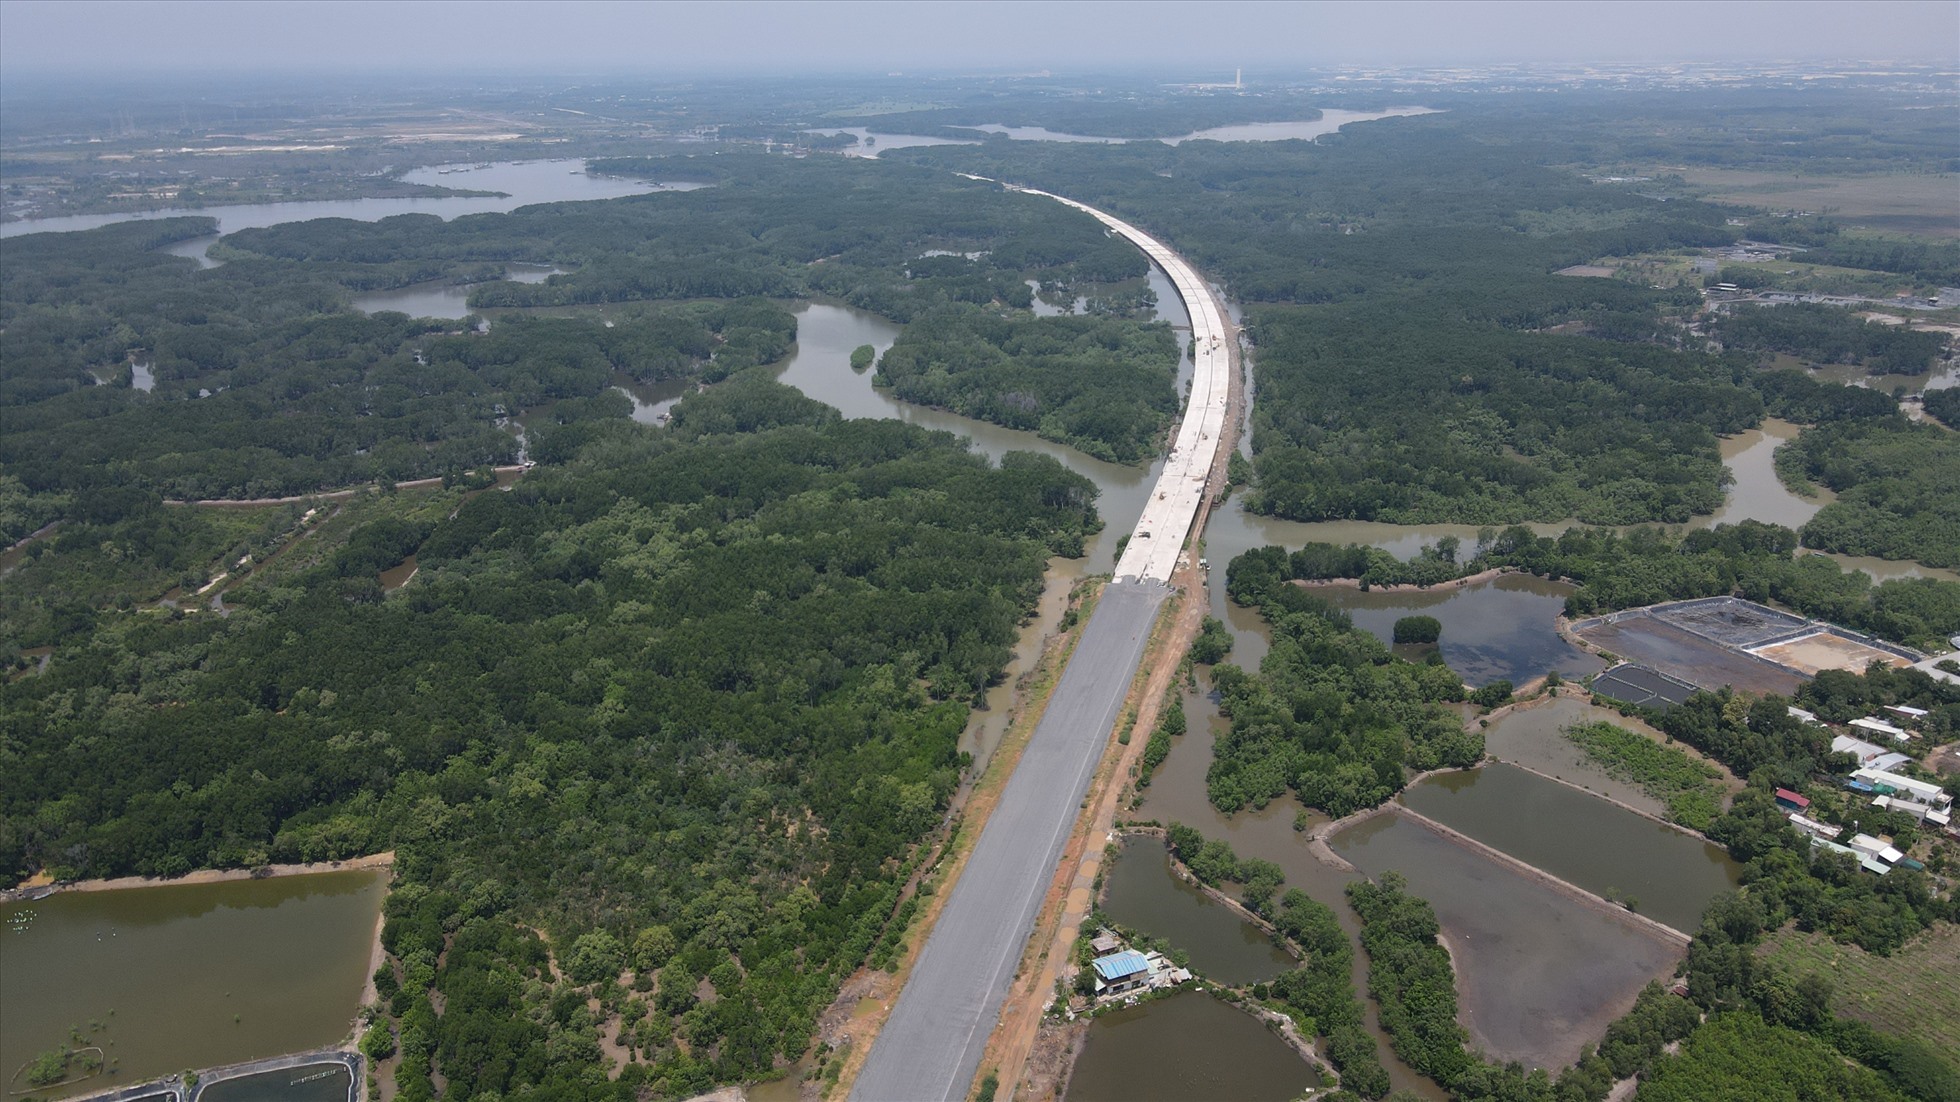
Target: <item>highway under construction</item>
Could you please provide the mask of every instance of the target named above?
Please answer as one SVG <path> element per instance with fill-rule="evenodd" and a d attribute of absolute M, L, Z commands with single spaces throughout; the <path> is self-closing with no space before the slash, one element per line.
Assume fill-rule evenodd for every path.
<path fill-rule="evenodd" d="M 1137 227 L 1079 202 L 1031 189 L 1016 189 L 1067 204 L 1098 219 L 1142 250 L 1171 279 L 1191 319 L 1194 371 L 1191 391 L 1170 453 L 1143 512 L 1019 761 L 918 957 L 914 968 L 855 1081 L 852 1098 L 865 1102 L 920 1102 L 967 1097 L 1036 918 L 1117 720 L 1186 541 L 1201 507 L 1226 422 L 1233 367 L 1232 333 L 1217 297 L 1183 258 Z"/>

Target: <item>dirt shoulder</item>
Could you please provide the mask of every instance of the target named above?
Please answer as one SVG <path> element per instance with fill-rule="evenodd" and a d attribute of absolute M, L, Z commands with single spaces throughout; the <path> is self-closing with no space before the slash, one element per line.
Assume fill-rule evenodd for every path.
<path fill-rule="evenodd" d="M 817 1037 L 842 1054 L 836 1087 L 825 1093 L 830 1097 L 847 1097 L 864 1062 L 910 974 L 971 853 L 1031 737 L 1073 648 L 1090 617 L 1100 586 L 1082 588 L 1072 625 L 1042 641 L 1042 656 L 1016 689 L 1011 724 L 980 777 L 958 795 L 948 823 L 958 831 L 934 859 L 922 863 L 922 871 L 912 890 L 930 882 L 931 890 L 906 937 L 906 948 L 892 974 L 865 967 L 848 979 L 819 1021 Z"/>
<path fill-rule="evenodd" d="M 1235 450 L 1245 397 L 1242 356 L 1236 340 L 1232 341 L 1226 430 L 1208 475 L 1205 494 L 1172 581 L 1176 593 L 1156 627 L 1124 709 L 1132 737 L 1113 754 L 1106 753 L 1046 897 L 981 1066 L 996 1071 L 1009 1099 L 1055 1098 L 1067 1082 L 1066 1068 L 1057 1074 L 1049 1066 L 1053 1042 L 1040 1044 L 1041 1060 L 1032 1059 L 1045 1032 L 1044 1011 L 1070 960 L 1072 947 L 1093 906 L 1095 881 L 1101 872 L 1105 845 L 1112 838 L 1115 819 L 1132 785 L 1143 748 L 1207 610 L 1205 573 L 1196 566 L 1209 513 L 1225 488 L 1229 458 Z"/>

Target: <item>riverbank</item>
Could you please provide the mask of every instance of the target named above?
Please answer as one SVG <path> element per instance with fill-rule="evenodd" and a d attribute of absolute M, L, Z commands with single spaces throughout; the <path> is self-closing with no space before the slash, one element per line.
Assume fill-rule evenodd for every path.
<path fill-rule="evenodd" d="M 252 868 L 196 870 L 178 877 L 149 877 L 139 876 L 73 881 L 56 881 L 42 873 L 12 889 L 0 890 L 0 903 L 44 898 L 52 894 L 102 892 L 148 887 L 200 885 L 241 880 L 252 880 L 347 871 L 360 871 L 392 868 L 395 858 L 394 850 L 341 861 L 265 865 Z"/>

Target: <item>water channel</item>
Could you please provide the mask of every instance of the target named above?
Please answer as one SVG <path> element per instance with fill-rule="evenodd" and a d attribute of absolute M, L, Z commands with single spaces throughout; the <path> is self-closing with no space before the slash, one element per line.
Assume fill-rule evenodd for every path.
<path fill-rule="evenodd" d="M 418 318 L 460 319 L 472 313 L 466 300 L 473 285 L 433 281 L 389 290 L 360 295 L 353 298 L 351 305 L 362 312 L 396 311 Z M 554 266 L 514 263 L 506 266 L 501 279 L 519 283 L 540 283 L 565 270 Z"/>
<path fill-rule="evenodd" d="M 1065 1095 L 1068 1102 L 1213 1102 L 1225 1098 L 1249 1102 L 1284 1102 L 1321 1083 L 1317 1074 L 1278 1036 L 1255 1018 L 1205 993 L 1185 992 L 1141 1006 L 1100 1015 L 1091 1023 L 1086 1042 L 1070 1076 Z"/>
<path fill-rule="evenodd" d="M 10 922 L 0 941 L 0 1065 L 9 1074 L 40 1052 L 70 1043 L 70 1030 L 77 1027 L 105 1052 L 105 1073 L 53 1094 L 93 1093 L 196 1067 L 209 1067 L 331 1045 L 347 1036 L 366 980 L 387 874 L 375 870 L 56 894 L 40 900 L 0 905 Z"/>

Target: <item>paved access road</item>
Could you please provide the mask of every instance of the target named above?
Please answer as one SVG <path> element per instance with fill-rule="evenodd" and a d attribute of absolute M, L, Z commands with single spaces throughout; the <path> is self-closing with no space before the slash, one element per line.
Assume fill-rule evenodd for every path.
<path fill-rule="evenodd" d="M 1135 227 L 1074 201 L 1060 200 L 1096 217 L 1138 246 L 1169 274 L 1192 317 L 1196 367 L 1191 394 L 1172 452 L 1132 537 L 1033 733 L 856 1081 L 852 1096 L 858 1102 L 922 1102 L 966 1098 L 1030 933 L 1139 663 L 1187 532 L 1194 521 L 1224 425 L 1231 359 L 1223 311 L 1207 287 L 1180 257 Z"/>
<path fill-rule="evenodd" d="M 1127 692 L 1168 587 L 1150 581 L 1120 581 L 1107 585 L 1039 722 L 924 947 L 910 977 L 857 1078 L 852 1098 L 861 1102 L 919 1102 L 966 1097 L 1037 914 Z"/>

